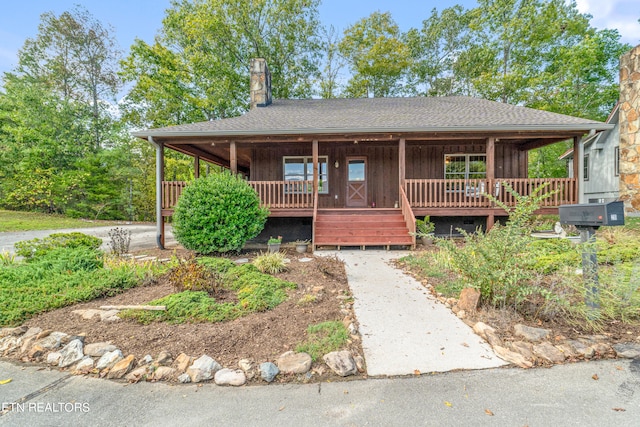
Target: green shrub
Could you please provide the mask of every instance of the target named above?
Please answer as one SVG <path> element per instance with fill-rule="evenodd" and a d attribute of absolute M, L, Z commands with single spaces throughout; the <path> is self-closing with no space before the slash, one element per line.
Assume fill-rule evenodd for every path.
<path fill-rule="evenodd" d="M 490 195 L 486 196 L 509 213 L 509 219 L 505 225 L 496 224 L 487 234 L 479 230 L 474 234 L 467 233 L 463 230 L 458 230 L 464 235 L 464 246 L 458 246 L 453 242 L 443 240 L 439 242 L 440 246 L 450 253 L 453 268 L 465 281 L 470 286 L 481 291 L 481 302 L 495 307 L 518 306 L 529 296 L 535 293 L 547 293 L 532 284 L 534 258 L 527 252 L 532 239 L 529 235 L 531 228 L 531 216 L 540 205 L 541 201 L 554 193 L 545 193 L 545 185 L 539 187 L 529 196 L 521 196 L 505 183 L 506 191 L 511 193 L 516 199 L 515 207 L 508 207 Z"/>
<path fill-rule="evenodd" d="M 137 285 L 142 282 L 148 272 L 145 267 L 122 264 L 109 269 L 103 268 L 102 254 L 97 250 L 84 247 L 76 248 L 55 248 L 45 254 L 26 263 L 17 263 L 11 266 L 0 266 L 0 326 L 13 326 L 21 323 L 38 313 L 105 296 L 110 296 Z"/>
<path fill-rule="evenodd" d="M 228 173 L 217 173 L 196 180 L 185 188 L 175 208 L 173 220 L 173 231 L 176 238 L 185 248 L 204 254 L 221 253 L 240 250 L 246 241 L 257 236 L 264 227 L 268 213 L 267 209 L 260 207 L 260 201 L 256 192 L 250 185 L 239 176 Z"/>
<path fill-rule="evenodd" d="M 234 262 L 229 259 L 220 257 L 197 257 L 197 262 L 202 265 L 213 271 L 224 273 L 228 272 L 232 268 L 236 266 Z"/>
<path fill-rule="evenodd" d="M 338 321 L 328 321 L 314 325 L 310 325 L 307 329 L 308 339 L 296 347 L 296 352 L 304 352 L 310 355 L 314 361 L 317 360 L 325 354 L 339 350 L 346 344 L 349 337 L 349 332 L 342 322 Z"/>
<path fill-rule="evenodd" d="M 241 306 L 245 309 L 252 312 L 270 310 L 286 300 L 287 296 L 285 289 L 287 288 L 296 289 L 296 284 L 284 281 L 275 277 L 262 273 L 253 264 L 245 264 L 230 269 L 227 275 L 227 282 L 229 287 L 237 291 L 237 297 Z"/>
<path fill-rule="evenodd" d="M 54 233 L 42 239 L 37 238 L 30 240 L 15 243 L 16 254 L 24 257 L 28 259 L 36 258 L 48 252 L 57 248 L 75 248 L 84 247 L 92 249 L 98 249 L 102 243 L 102 239 L 78 232 L 72 232 L 70 233 Z"/>
<path fill-rule="evenodd" d="M 286 269 L 285 261 L 285 257 L 284 253 L 278 252 L 273 252 L 271 253 L 262 253 L 253 260 L 253 264 L 257 267 L 257 269 L 263 273 L 272 274 L 276 274 L 281 272 Z"/>

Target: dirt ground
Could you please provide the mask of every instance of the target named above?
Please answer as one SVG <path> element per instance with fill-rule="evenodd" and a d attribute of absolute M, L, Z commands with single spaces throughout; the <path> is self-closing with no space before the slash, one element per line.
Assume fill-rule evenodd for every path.
<path fill-rule="evenodd" d="M 307 338 L 306 328 L 310 325 L 330 320 L 343 320 L 347 317 L 354 319 L 350 306 L 348 315 L 341 311 L 339 295 L 350 295 L 343 263 L 335 258 L 318 257 L 309 253 L 301 255 L 292 250 L 286 253 L 290 261 L 286 271 L 276 276 L 299 285 L 296 290 L 289 290 L 289 299 L 272 310 L 253 314 L 229 322 L 172 324 L 156 322 L 145 326 L 129 319 L 111 323 L 102 322 L 98 319 L 86 320 L 72 312 L 79 309 L 98 308 L 104 305 L 120 305 L 143 304 L 175 292 L 165 279 L 129 290 L 116 296 L 94 300 L 41 314 L 28 321 L 26 325 L 64 332 L 70 334 L 86 334 L 85 343 L 110 341 L 120 349 L 124 355 L 133 354 L 138 360 L 148 354 L 156 357 L 160 351 L 168 351 L 175 357 L 181 353 L 196 357 L 207 354 L 215 359 L 224 367 L 237 368 L 239 359 L 248 359 L 258 363 L 272 361 L 284 352 L 292 350 Z M 358 338 L 350 340 L 349 347 L 353 354 L 363 355 Z M 138 253 L 166 258 L 170 251 L 146 250 Z M 297 304 L 304 295 L 316 295 L 317 301 L 309 304 Z M 256 257 L 254 252 L 242 254 L 231 259 Z M 299 262 L 302 257 L 312 258 L 311 262 Z M 188 251 L 178 251 L 178 256 L 188 256 Z"/>

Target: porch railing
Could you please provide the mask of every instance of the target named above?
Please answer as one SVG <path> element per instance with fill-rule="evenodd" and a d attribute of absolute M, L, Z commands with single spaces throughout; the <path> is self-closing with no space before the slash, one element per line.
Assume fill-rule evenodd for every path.
<path fill-rule="evenodd" d="M 263 206 L 267 206 L 274 209 L 287 208 L 299 209 L 304 208 L 313 208 L 314 204 L 313 193 L 313 185 L 312 181 L 250 181 L 249 183 L 257 192 Z M 188 185 L 188 182 L 182 181 L 162 181 L 162 209 L 173 209 L 184 188 Z"/>
<path fill-rule="evenodd" d="M 249 183 L 257 192 L 263 205 L 274 209 L 287 208 L 313 208 L 313 181 L 249 181 Z"/>
<path fill-rule="evenodd" d="M 508 178 L 504 179 L 471 179 L 467 180 L 421 179 L 405 179 L 405 188 L 407 197 L 412 207 L 425 208 L 456 208 L 493 207 L 493 203 L 485 195 L 490 194 L 508 206 L 513 206 L 516 202 L 516 198 L 506 190 L 504 183 L 508 183 L 519 195 L 530 195 L 537 188 L 548 183 L 541 194 L 549 194 L 558 191 L 542 201 L 541 207 L 557 207 L 563 204 L 574 204 L 578 202 L 576 180 L 572 178 Z"/>
<path fill-rule="evenodd" d="M 411 208 L 411 207 L 404 189 L 401 184 L 399 189 L 400 195 L 400 206 L 408 231 L 411 236 L 412 240 L 412 248 L 415 248 L 416 244 L 416 237 L 415 233 L 416 231 L 415 216 Z"/>

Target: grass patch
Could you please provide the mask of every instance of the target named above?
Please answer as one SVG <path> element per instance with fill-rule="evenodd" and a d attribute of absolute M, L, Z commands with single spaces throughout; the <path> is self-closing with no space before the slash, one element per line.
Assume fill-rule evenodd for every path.
<path fill-rule="evenodd" d="M 236 265 L 228 259 L 204 257 L 197 260 L 198 265 L 203 266 L 209 270 L 210 275 L 218 281 L 219 287 L 225 290 L 235 292 L 237 303 L 226 302 L 222 303 L 217 302 L 215 294 L 211 295 L 206 292 L 186 290 L 150 302 L 149 305 L 163 305 L 167 306 L 167 311 L 150 311 L 142 312 L 130 310 L 122 313 L 122 317 L 130 318 L 146 324 L 156 321 L 164 321 L 172 323 L 197 322 L 215 322 L 231 320 L 254 312 L 265 311 L 276 307 L 287 299 L 287 289 L 294 289 L 297 285 L 260 272 L 253 264 Z M 177 289 L 185 289 L 178 284 L 173 284 Z"/>
<path fill-rule="evenodd" d="M 341 321 L 328 321 L 314 325 L 310 325 L 307 329 L 308 339 L 296 347 L 296 352 L 304 352 L 310 355 L 315 362 L 317 360 L 325 354 L 338 350 L 345 346 L 349 337 L 348 330 Z"/>
<path fill-rule="evenodd" d="M 114 221 L 92 220 L 87 220 L 71 218 L 60 215 L 45 214 L 41 213 L 0 210 L 0 232 L 13 232 L 18 231 L 41 230 L 71 228 L 84 228 L 113 225 L 118 223 Z"/>
<path fill-rule="evenodd" d="M 0 265 L 0 326 L 13 326 L 18 325 L 37 314 L 46 311 L 101 297 L 114 295 L 139 284 L 149 272 L 149 267 L 124 264 L 116 265 L 110 268 L 104 268 L 103 254 L 96 250 L 85 248 L 56 248 L 28 262 L 15 263 L 10 265 Z"/>

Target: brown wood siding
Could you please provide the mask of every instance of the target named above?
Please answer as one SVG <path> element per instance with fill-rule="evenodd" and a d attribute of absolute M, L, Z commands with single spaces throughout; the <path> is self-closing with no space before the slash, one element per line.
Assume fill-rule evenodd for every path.
<path fill-rule="evenodd" d="M 386 144 L 361 142 L 357 144 L 351 143 L 319 143 L 319 156 L 328 156 L 329 188 L 329 194 L 319 194 L 319 207 L 324 208 L 341 208 L 345 206 L 346 184 L 346 156 L 367 156 L 367 197 L 368 205 L 375 201 L 377 207 L 393 207 L 398 198 L 399 181 L 398 176 L 398 142 Z M 283 156 L 312 156 L 312 143 L 308 143 L 280 144 L 276 147 L 255 147 L 252 154 L 251 169 L 251 181 L 283 180 Z M 333 166 L 337 160 L 340 167 Z"/>
<path fill-rule="evenodd" d="M 431 143 L 407 143 L 406 152 L 406 179 L 444 179 L 444 154 L 484 154 L 486 149 L 484 143 L 462 144 L 457 144 L 453 142 L 442 145 L 438 145 Z M 527 178 L 527 171 L 525 166 L 527 159 L 527 153 L 518 149 L 517 145 L 497 142 L 495 146 L 495 178 Z"/>

